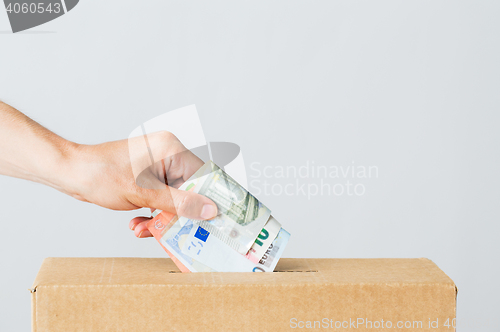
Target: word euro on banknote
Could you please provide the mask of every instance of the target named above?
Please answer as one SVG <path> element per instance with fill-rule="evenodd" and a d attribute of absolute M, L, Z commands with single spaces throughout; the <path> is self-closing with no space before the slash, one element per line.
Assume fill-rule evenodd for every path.
<path fill-rule="evenodd" d="M 195 174 L 182 185 L 179 189 L 184 190 L 193 191 L 209 198 L 214 201 L 218 208 L 218 216 L 211 220 L 203 222 L 201 226 L 211 232 L 227 245 L 241 254 L 246 254 L 252 246 L 271 216 L 271 211 L 215 164 L 209 161 L 198 170 Z"/>

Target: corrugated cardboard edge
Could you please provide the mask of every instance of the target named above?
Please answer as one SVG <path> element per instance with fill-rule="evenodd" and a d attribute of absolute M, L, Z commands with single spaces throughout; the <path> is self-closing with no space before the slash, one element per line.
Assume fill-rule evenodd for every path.
<path fill-rule="evenodd" d="M 448 278 L 450 283 L 454 285 L 455 291 L 457 295 L 458 293 L 458 289 L 456 285 L 453 280 L 452 280 L 450 276 L 449 276 L 441 269 L 439 267 L 436 263 L 431 260 L 427 258 L 420 258 L 418 259 L 427 261 L 433 265 L 443 273 Z"/>
<path fill-rule="evenodd" d="M 38 286 L 39 282 L 39 278 L 43 273 L 43 272 L 47 267 L 47 266 L 51 265 L 50 262 L 51 261 L 54 259 L 50 257 L 49 258 L 45 258 L 42 262 L 41 266 L 34 281 L 32 286 L 29 290 L 33 296 L 34 295 L 36 294 L 36 290 Z"/>
<path fill-rule="evenodd" d="M 48 257 L 43 260 L 40 268 L 34 281 L 32 286 L 29 290 L 31 294 L 31 300 L 32 322 L 32 332 L 36 332 L 37 330 L 37 290 L 38 286 L 40 283 L 39 279 L 44 273 L 46 269 L 50 269 L 52 265 L 51 262 L 52 262 L 54 258 L 50 257 Z"/>
<path fill-rule="evenodd" d="M 37 330 L 37 322 L 36 318 L 37 310 L 36 312 L 37 307 L 37 303 L 36 292 L 38 284 L 38 276 L 40 275 L 40 271 L 43 267 L 44 266 L 44 262 L 50 258 L 45 258 L 42 262 L 41 266 L 42 266 L 38 273 L 37 272 L 37 276 L 34 281 L 32 286 L 29 290 L 31 294 L 31 330 L 32 332 L 36 332 Z"/>
<path fill-rule="evenodd" d="M 31 289 L 30 288 L 31 294 L 31 315 L 32 313 L 31 322 L 32 327 L 31 331 L 33 332 L 36 332 L 37 328 L 36 319 L 36 287 Z"/>
<path fill-rule="evenodd" d="M 455 299 L 454 314 L 455 319 L 456 317 L 457 307 L 458 301 L 457 303 L 458 293 L 458 288 L 454 282 L 444 271 L 440 269 L 436 263 L 431 260 L 427 258 L 419 258 L 422 260 L 428 261 L 428 262 L 436 267 L 441 270 L 444 275 L 446 275 L 446 276 L 452 284 L 455 290 Z M 453 330 L 456 331 L 456 328 Z"/>

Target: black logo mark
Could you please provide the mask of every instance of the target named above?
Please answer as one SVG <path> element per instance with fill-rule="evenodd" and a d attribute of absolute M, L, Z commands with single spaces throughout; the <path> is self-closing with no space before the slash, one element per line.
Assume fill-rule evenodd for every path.
<path fill-rule="evenodd" d="M 75 7 L 80 0 L 40 0 L 36 1 L 30 0 L 4 0 L 4 2 L 11 26 L 12 30 L 14 33 L 35 27 L 57 18 L 65 14 Z"/>

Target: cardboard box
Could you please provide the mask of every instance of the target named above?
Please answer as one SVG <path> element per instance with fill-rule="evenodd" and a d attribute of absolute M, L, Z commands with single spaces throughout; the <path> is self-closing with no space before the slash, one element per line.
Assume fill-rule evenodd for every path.
<path fill-rule="evenodd" d="M 43 263 L 32 288 L 32 330 L 38 332 L 103 331 L 155 331 L 292 331 L 297 329 L 343 331 L 378 331 L 390 328 L 394 331 L 453 331 L 456 308 L 456 287 L 452 280 L 428 259 L 281 259 L 275 273 L 180 273 L 170 259 L 136 258 L 46 258 Z"/>

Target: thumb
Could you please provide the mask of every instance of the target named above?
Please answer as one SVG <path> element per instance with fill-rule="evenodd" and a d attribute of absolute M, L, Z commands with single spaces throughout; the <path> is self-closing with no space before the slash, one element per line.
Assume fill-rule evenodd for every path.
<path fill-rule="evenodd" d="M 166 189 L 144 189 L 148 191 L 146 199 L 147 207 L 154 209 L 159 209 L 191 219 L 204 220 L 214 218 L 217 214 L 217 207 L 213 201 L 202 195 L 189 191 L 184 191 L 166 185 Z"/>

